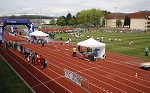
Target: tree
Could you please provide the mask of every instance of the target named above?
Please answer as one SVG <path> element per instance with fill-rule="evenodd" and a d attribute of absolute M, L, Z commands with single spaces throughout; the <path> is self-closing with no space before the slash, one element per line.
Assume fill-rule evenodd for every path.
<path fill-rule="evenodd" d="M 59 17 L 57 21 L 57 25 L 64 26 L 66 25 L 65 20 L 65 16 L 60 16 L 62 17 Z"/>
<path fill-rule="evenodd" d="M 74 25 L 77 25 L 77 19 L 74 15 L 72 18 L 74 19 L 75 23 Z"/>
<path fill-rule="evenodd" d="M 102 25 L 104 28 L 105 24 L 105 19 L 103 19 L 102 21 Z"/>
<path fill-rule="evenodd" d="M 130 28 L 131 19 L 130 18 L 130 14 L 128 17 L 128 22 L 127 20 L 129 27 Z"/>
<path fill-rule="evenodd" d="M 55 23 L 55 21 L 53 17 L 50 22 L 50 24 L 54 25 Z"/>
<path fill-rule="evenodd" d="M 124 26 L 129 26 L 130 28 L 130 16 L 129 15 L 125 15 L 124 24 Z"/>
<path fill-rule="evenodd" d="M 118 27 L 122 26 L 122 23 L 120 19 L 117 19 L 116 22 L 116 26 Z"/>
<path fill-rule="evenodd" d="M 93 8 L 93 9 L 84 10 L 80 12 L 79 11 L 76 15 L 77 21 L 77 23 L 81 25 L 81 24 L 85 26 L 98 26 L 101 22 L 102 24 L 101 20 L 102 21 L 101 19 L 104 18 L 104 11 L 101 11 L 103 10 Z"/>
<path fill-rule="evenodd" d="M 71 18 L 68 23 L 68 25 L 75 25 L 75 20 L 72 18 Z"/>
<path fill-rule="evenodd" d="M 72 16 L 70 13 L 68 13 L 65 20 L 66 24 L 66 25 L 70 25 L 68 24 L 69 20 L 73 17 Z"/>

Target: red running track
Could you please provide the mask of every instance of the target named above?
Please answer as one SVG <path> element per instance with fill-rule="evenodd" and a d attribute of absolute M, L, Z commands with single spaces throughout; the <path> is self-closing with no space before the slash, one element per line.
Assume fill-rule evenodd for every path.
<path fill-rule="evenodd" d="M 89 84 L 89 92 L 94 93 L 112 93 L 110 92 L 117 93 L 146 93 L 150 90 L 150 76 L 149 78 L 150 72 L 146 71 L 139 68 L 139 64 L 143 62 L 147 62 L 149 60 L 143 60 L 135 58 L 117 54 L 113 53 L 107 53 L 107 59 L 105 60 L 98 60 L 92 63 L 91 63 L 87 61 L 76 58 L 72 58 L 72 52 L 67 52 L 67 54 L 65 53 L 66 51 L 65 50 L 67 49 L 71 51 L 72 50 L 72 46 L 64 44 L 63 46 L 58 43 L 57 44 L 55 43 L 54 45 L 50 44 L 51 45 L 46 45 L 42 48 L 41 45 L 29 44 L 25 44 L 22 46 L 30 48 L 38 53 L 42 55 L 47 59 L 49 63 L 49 67 L 45 69 L 40 70 L 40 66 L 37 65 L 33 66 L 34 65 L 28 66 L 29 70 L 34 70 L 35 72 L 30 71 L 33 73 L 39 73 L 40 76 L 36 75 L 35 76 L 43 82 L 46 82 L 43 84 L 39 84 L 32 86 L 33 90 L 39 89 L 40 86 L 47 87 L 53 91 L 53 92 L 58 93 L 60 93 L 61 89 L 59 92 L 57 90 L 60 85 L 63 90 L 64 88 L 64 93 L 71 92 L 76 93 L 78 89 L 79 90 L 78 92 L 82 93 L 87 92 L 70 81 L 64 78 L 64 68 L 66 68 L 76 73 L 90 81 Z M 15 55 L 13 56 L 19 55 L 20 61 L 22 58 L 24 65 L 22 66 L 26 66 L 24 56 L 21 56 L 18 52 L 11 49 L 11 50 Z M 135 78 L 135 73 L 138 73 L 138 78 Z M 8 35 L 5 39 L 10 39 Z M 52 84 L 57 87 L 49 86 L 51 85 L 50 84 Z M 53 81 L 53 83 L 50 82 Z"/>

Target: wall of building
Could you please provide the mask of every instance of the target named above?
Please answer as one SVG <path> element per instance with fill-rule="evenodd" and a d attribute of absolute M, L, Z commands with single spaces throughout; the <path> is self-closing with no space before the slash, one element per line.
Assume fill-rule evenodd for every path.
<path fill-rule="evenodd" d="M 130 28 L 130 29 L 134 29 L 145 30 L 147 29 L 146 24 L 147 21 L 144 19 L 131 19 Z"/>
<path fill-rule="evenodd" d="M 106 19 L 106 27 L 113 27 L 113 25 L 114 19 Z"/>
<path fill-rule="evenodd" d="M 147 23 L 147 30 L 150 31 L 150 16 L 148 16 Z"/>
<path fill-rule="evenodd" d="M 117 18 L 116 20 L 114 19 L 106 19 L 106 26 L 104 27 L 116 27 L 116 22 Z M 124 23 L 124 19 L 120 19 L 122 23 L 122 27 Z"/>

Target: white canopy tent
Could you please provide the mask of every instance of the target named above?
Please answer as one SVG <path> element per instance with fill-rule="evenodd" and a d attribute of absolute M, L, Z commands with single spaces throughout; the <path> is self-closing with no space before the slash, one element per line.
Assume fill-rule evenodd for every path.
<path fill-rule="evenodd" d="M 76 44 L 79 46 L 87 47 L 92 48 L 92 51 L 95 51 L 97 55 L 95 56 L 98 58 L 103 58 L 103 55 L 105 55 L 105 43 L 98 42 L 98 41 L 92 38 L 89 38 L 89 39 L 82 41 Z"/>
<path fill-rule="evenodd" d="M 31 33 L 30 32 L 30 36 L 35 36 L 44 37 L 49 36 L 49 35 L 41 31 L 35 31 Z"/>
<path fill-rule="evenodd" d="M 47 34 L 41 31 L 36 31 L 38 30 L 35 31 L 31 33 L 30 32 L 30 36 L 34 36 L 38 38 L 39 39 L 44 39 L 48 44 L 50 41 L 50 40 L 48 36 L 50 35 L 48 34 Z M 31 41 L 32 41 L 32 40 L 31 39 Z M 34 41 L 34 40 L 33 39 L 33 41 Z"/>

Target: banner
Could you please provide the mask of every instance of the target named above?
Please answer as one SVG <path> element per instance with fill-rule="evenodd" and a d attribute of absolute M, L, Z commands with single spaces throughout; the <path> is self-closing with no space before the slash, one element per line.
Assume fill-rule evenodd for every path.
<path fill-rule="evenodd" d="M 64 68 L 65 75 L 64 76 L 76 84 L 80 86 L 81 86 L 82 81 L 82 77 L 69 70 L 65 69 Z"/>
<path fill-rule="evenodd" d="M 0 25 L 0 40 L 3 40 L 3 29 Z"/>

